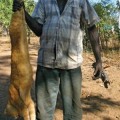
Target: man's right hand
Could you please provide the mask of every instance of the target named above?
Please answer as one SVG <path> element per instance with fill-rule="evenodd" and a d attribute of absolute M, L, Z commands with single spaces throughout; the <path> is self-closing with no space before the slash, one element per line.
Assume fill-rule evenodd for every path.
<path fill-rule="evenodd" d="M 13 7 L 12 11 L 14 12 L 19 11 L 23 6 L 24 8 L 24 2 L 20 2 L 19 0 L 13 0 Z"/>

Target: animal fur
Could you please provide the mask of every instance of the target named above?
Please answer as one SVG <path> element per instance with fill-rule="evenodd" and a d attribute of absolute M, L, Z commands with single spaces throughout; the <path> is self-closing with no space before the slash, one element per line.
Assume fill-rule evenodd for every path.
<path fill-rule="evenodd" d="M 24 119 L 25 120 L 35 120 L 35 108 L 34 103 L 31 98 L 30 92 L 33 81 L 32 75 L 33 76 L 32 68 L 30 63 L 29 56 L 28 48 L 26 31 L 25 22 L 24 12 L 23 7 L 21 10 L 13 13 L 9 30 L 10 34 L 11 42 L 11 77 L 9 91 L 9 98 L 5 113 L 8 114 L 14 117 L 22 116 Z"/>

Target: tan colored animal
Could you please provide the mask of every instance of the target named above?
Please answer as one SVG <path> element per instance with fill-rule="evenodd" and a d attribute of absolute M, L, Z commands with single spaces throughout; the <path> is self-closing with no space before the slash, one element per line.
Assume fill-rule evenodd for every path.
<path fill-rule="evenodd" d="M 9 98 L 5 113 L 8 114 L 14 117 L 22 116 L 24 119 L 25 120 L 35 120 L 35 108 L 34 103 L 31 98 L 30 92 L 33 81 L 32 75 L 33 76 L 32 68 L 30 63 L 29 56 L 28 48 L 26 31 L 25 22 L 24 12 L 23 7 L 21 10 L 14 13 L 13 13 L 10 26 L 9 33 L 10 31 L 11 45 L 11 77 L 9 91 Z"/>

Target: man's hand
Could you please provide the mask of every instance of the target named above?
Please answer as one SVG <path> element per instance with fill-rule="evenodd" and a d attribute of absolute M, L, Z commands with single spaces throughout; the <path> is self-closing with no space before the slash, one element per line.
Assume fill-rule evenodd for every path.
<path fill-rule="evenodd" d="M 13 0 L 13 7 L 12 11 L 14 12 L 18 11 L 23 7 L 24 9 L 25 5 L 24 7 L 24 2 L 20 2 L 19 0 Z"/>
<path fill-rule="evenodd" d="M 99 63 L 95 62 L 97 63 L 93 63 L 92 65 L 95 70 L 94 73 L 93 80 L 100 79 L 98 78 L 102 79 L 103 83 L 104 83 L 104 87 L 107 88 L 108 88 L 108 83 L 110 85 L 109 79 L 107 74 L 103 71 L 102 64 L 98 62 Z"/>
<path fill-rule="evenodd" d="M 95 70 L 93 76 L 94 81 L 95 80 L 101 78 L 102 70 L 103 72 L 102 63 L 100 62 L 94 62 L 96 63 L 92 63 L 94 64 L 92 65 Z"/>

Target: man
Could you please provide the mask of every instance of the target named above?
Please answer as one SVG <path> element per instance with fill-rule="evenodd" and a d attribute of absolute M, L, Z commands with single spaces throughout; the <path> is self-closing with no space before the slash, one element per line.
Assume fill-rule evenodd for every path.
<path fill-rule="evenodd" d="M 83 38 L 81 26 L 83 22 L 87 27 L 90 40 L 96 61 L 94 76 L 100 78 L 102 71 L 102 64 L 100 52 L 99 40 L 99 36 L 95 24 L 100 20 L 93 8 L 89 3 L 88 0 L 39 0 L 33 12 L 32 17 L 25 11 L 25 15 L 26 21 L 28 25 L 35 34 L 40 37 L 40 48 L 38 54 L 38 64 L 37 68 L 35 85 L 36 95 L 36 110 L 37 120 L 53 120 L 53 116 L 55 108 L 58 91 L 60 90 L 63 106 L 63 112 L 64 120 L 82 120 L 82 112 L 80 99 L 81 89 L 82 76 L 81 72 L 82 54 L 82 42 Z M 14 0 L 13 7 L 14 12 L 20 9 L 24 4 L 19 2 L 18 0 Z"/>

